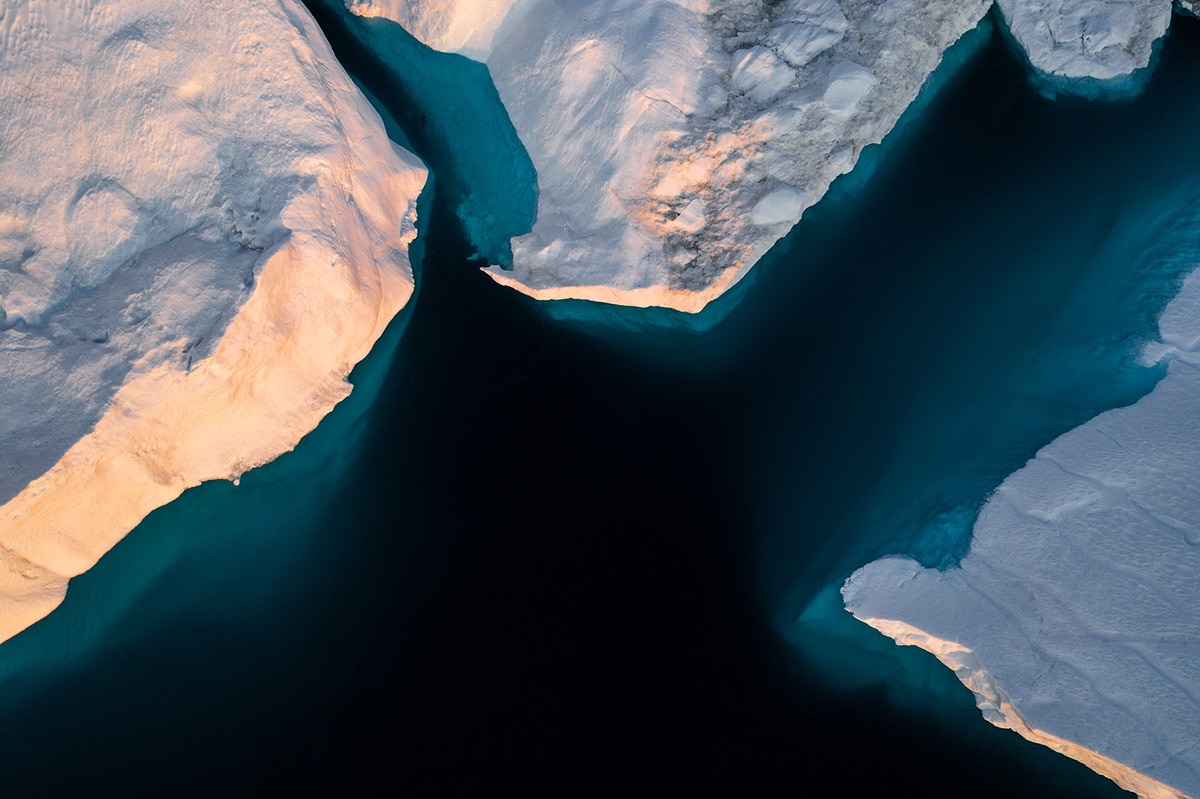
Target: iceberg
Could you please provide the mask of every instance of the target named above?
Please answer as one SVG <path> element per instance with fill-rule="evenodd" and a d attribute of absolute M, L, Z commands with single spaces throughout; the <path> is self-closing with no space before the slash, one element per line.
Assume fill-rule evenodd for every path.
<path fill-rule="evenodd" d="M 1200 421 L 1200 273 L 1193 273 L 1160 318 L 1161 341 L 1145 348 L 1147 358 L 1166 364 L 1166 376 L 1139 403 L 1103 414 L 1052 442 L 998 488 L 979 514 L 969 552 L 958 567 L 939 572 L 902 557 L 885 558 L 857 570 L 841 588 L 846 607 L 858 618 L 902 644 L 916 645 L 933 653 L 972 690 L 986 719 L 1074 758 L 1144 797 L 1200 796 L 1200 443 L 1194 434 Z"/>
<path fill-rule="evenodd" d="M 610 0 L 566 5 L 545 0 L 416 3 L 403 0 L 346 0 L 353 13 L 390 19 L 433 48 L 458 52 L 484 62 L 538 174 L 537 218 L 530 232 L 513 240 L 512 269 L 488 268 L 494 279 L 539 299 L 586 299 L 635 306 L 662 306 L 694 313 L 736 283 L 825 193 L 834 178 L 852 169 L 864 147 L 880 141 L 899 119 L 950 45 L 978 24 L 991 4 L 983 0 L 787 0 L 777 3 L 688 0 Z"/>
<path fill-rule="evenodd" d="M 1172 0 L 1053 0 L 1036 4 L 1028 0 L 997 0 L 997 5 L 1014 37 L 1037 71 L 1051 77 L 1105 81 L 1126 77 L 1149 64 L 1153 46 L 1166 32 L 1172 12 Z"/>
<path fill-rule="evenodd" d="M 70 578 L 88 569 L 150 511 L 204 480 L 233 479 L 291 449 L 351 389 L 346 377 L 414 292 L 408 246 L 415 237 L 415 208 L 427 174 L 416 158 L 388 141 L 379 117 L 336 63 L 319 29 L 298 1 L 278 0 L 246 6 L 229 0 L 177 6 L 145 1 L 17 0 L 0 11 L 0 103 L 7 110 L 0 138 L 0 401 L 5 410 L 0 422 L 0 641 L 10 637 L 58 606 Z"/>
<path fill-rule="evenodd" d="M 533 230 L 514 239 L 511 268 L 489 267 L 493 279 L 539 299 L 577 299 L 696 312 L 734 285 L 826 192 L 834 179 L 854 167 L 863 148 L 886 137 L 952 43 L 979 24 L 993 4 L 982 0 L 789 0 L 773 2 L 686 0 L 604 0 L 566 5 L 548 0 L 343 0 L 354 14 L 391 20 L 431 47 L 483 61 L 538 174 L 539 196 Z M 1037 71 L 1075 81 L 1116 79 L 1146 65 L 1171 16 L 1171 0 L 1003 0 L 999 8 Z"/>

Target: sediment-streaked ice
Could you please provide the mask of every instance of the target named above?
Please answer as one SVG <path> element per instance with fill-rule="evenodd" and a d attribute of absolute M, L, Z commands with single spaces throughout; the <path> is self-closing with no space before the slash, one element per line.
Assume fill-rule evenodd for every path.
<path fill-rule="evenodd" d="M 423 166 L 387 141 L 380 119 L 342 71 L 306 10 L 295 0 L 166 4 L 144 0 L 13 0 L 0 14 L 0 307 L 0 626 L 0 641 L 43 616 L 61 600 L 68 578 L 85 570 L 148 513 L 204 479 L 234 478 L 292 448 L 350 389 L 346 377 L 413 292 L 407 248 L 414 236 L 415 201 L 426 180 Z"/>
<path fill-rule="evenodd" d="M 1200 434 L 1200 274 L 1194 272 L 1160 319 L 1161 342 L 1147 349 L 1148 357 L 1167 361 L 1167 374 L 1149 395 L 1130 407 L 1109 411 L 1054 441 L 1000 486 L 979 515 L 969 553 L 959 567 L 940 572 L 899 557 L 874 562 L 857 571 L 842 588 L 846 606 L 855 616 L 902 643 L 920 646 L 934 653 L 972 689 L 987 720 L 1070 755 L 1145 797 L 1200 796 Z"/>

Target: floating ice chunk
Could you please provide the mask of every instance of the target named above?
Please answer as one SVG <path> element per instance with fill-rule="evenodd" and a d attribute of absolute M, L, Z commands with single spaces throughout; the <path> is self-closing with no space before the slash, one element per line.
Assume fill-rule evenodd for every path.
<path fill-rule="evenodd" d="M 796 76 L 795 70 L 764 46 L 757 46 L 741 52 L 735 59 L 732 80 L 735 86 L 745 94 L 760 102 L 766 102 L 777 96 L 795 80 Z"/>
<path fill-rule="evenodd" d="M 790 187 L 783 187 L 773 191 L 758 201 L 751 211 L 751 219 L 753 224 L 766 227 L 784 224 L 790 225 L 795 223 L 806 206 L 806 195 L 803 191 Z"/>
<path fill-rule="evenodd" d="M 829 75 L 828 83 L 822 99 L 830 110 L 841 113 L 848 113 L 853 111 L 876 83 L 875 75 L 867 68 L 849 61 L 843 61 L 834 66 Z"/>

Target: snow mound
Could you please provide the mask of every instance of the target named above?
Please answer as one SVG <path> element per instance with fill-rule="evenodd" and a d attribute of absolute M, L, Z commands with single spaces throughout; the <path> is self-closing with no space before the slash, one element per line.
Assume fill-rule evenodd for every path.
<path fill-rule="evenodd" d="M 1154 43 L 1166 33 L 1172 11 L 1172 0 L 996 0 L 1011 32 L 1037 70 L 1048 75 L 1069 79 L 1086 78 L 1109 80 L 1126 76 L 1148 65 Z"/>
<path fill-rule="evenodd" d="M 855 616 L 902 643 L 918 645 L 934 653 L 973 690 L 987 720 L 1072 756 L 1127 788 L 1148 797 L 1200 796 L 1200 438 L 1200 273 L 1194 273 L 1160 318 L 1161 341 L 1148 355 L 1168 362 L 1167 374 L 1154 390 L 1135 405 L 1107 412 L 1056 440 L 1001 485 L 979 515 L 970 550 L 959 567 L 942 572 L 923 568 L 907 558 L 889 558 L 863 566 L 842 588 L 846 606 Z"/>
<path fill-rule="evenodd" d="M 863 147 L 883 140 L 951 44 L 979 23 L 992 4 L 984 0 L 729 0 L 596 0 L 576 5 L 550 0 L 343 0 L 351 12 L 393 20 L 432 48 L 453 51 L 484 61 L 537 172 L 540 191 L 537 220 L 529 234 L 513 240 L 513 270 L 489 269 L 495 280 L 542 299 L 580 298 L 638 306 L 657 305 L 695 312 L 733 285 L 826 191 L 834 178 L 853 167 Z M 999 0 L 1007 24 L 1038 70 L 1064 80 L 1121 78 L 1147 65 L 1153 45 L 1169 24 L 1172 0 Z M 768 224 L 752 210 L 778 191 L 797 191 L 806 201 Z M 704 225 L 676 222 L 699 202 Z"/>
<path fill-rule="evenodd" d="M 232 479 L 290 449 L 351 389 L 345 378 L 413 292 L 407 247 L 414 237 L 415 201 L 426 179 L 423 166 L 388 142 L 379 119 L 334 60 L 319 30 L 296 0 L 270 0 L 248 6 L 228 0 L 170 6 L 148 0 L 105 3 L 88 0 L 12 0 L 0 14 L 0 174 L 0 403 L 5 409 L 0 426 L 0 641 L 48 613 L 61 600 L 68 578 L 85 570 L 148 513 L 204 479 Z"/>
<path fill-rule="evenodd" d="M 435 49 L 456 52 L 481 61 L 490 49 L 497 29 L 518 0 L 346 0 L 346 7 L 355 14 L 365 17 L 379 17 L 398 22 L 415 37 Z"/>

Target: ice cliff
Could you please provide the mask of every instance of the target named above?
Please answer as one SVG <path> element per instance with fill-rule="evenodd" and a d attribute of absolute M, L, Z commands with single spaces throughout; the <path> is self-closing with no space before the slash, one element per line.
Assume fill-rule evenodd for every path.
<path fill-rule="evenodd" d="M 939 573 L 905 558 L 888 558 L 863 567 L 842 587 L 846 606 L 855 616 L 900 642 L 931 650 L 972 689 L 986 718 L 1077 759 L 1146 797 L 1200 796 L 1200 440 L 1200 274 L 1194 273 L 1160 319 L 1161 341 L 1148 354 L 1167 363 L 1167 374 L 1154 390 L 1135 405 L 1107 412 L 1054 441 L 999 487 L 979 515 L 969 553 L 958 567 Z"/>
<path fill-rule="evenodd" d="M 853 168 L 863 147 L 878 142 L 891 130 L 949 46 L 982 20 L 991 0 L 729 0 L 599 0 L 567 4 L 546 0 L 344 0 L 355 14 L 391 19 L 432 47 L 483 60 L 539 175 L 538 215 L 531 232 L 514 240 L 512 270 L 489 269 L 494 279 L 541 299 L 579 298 L 639 306 L 657 305 L 696 312 L 733 284 L 824 195 L 834 178 Z M 1171 0 L 1004 0 L 1000 9 L 1036 68 L 1054 76 L 1108 80 L 1147 64 L 1152 44 L 1166 30 Z"/>
<path fill-rule="evenodd" d="M 149 0 L 12 0 L 0 8 L 0 253 L 0 526 L 0 641 L 53 610 L 64 594 L 68 578 L 84 571 L 149 512 L 205 479 L 232 479 L 290 449 L 351 389 L 345 378 L 411 295 L 413 284 L 407 249 L 414 236 L 415 201 L 426 180 L 423 166 L 388 142 L 379 118 L 335 61 L 315 23 L 295 0 L 166 4 Z"/>

